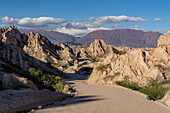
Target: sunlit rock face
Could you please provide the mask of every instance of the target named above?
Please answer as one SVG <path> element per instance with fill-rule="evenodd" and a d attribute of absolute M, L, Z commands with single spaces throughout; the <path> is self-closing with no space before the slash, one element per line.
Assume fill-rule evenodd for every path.
<path fill-rule="evenodd" d="M 148 84 L 153 80 L 159 79 L 159 81 L 168 80 L 170 79 L 170 32 L 169 32 L 165 35 L 161 35 L 158 40 L 158 43 L 156 48 L 138 48 L 127 51 L 127 53 L 120 55 L 116 55 L 113 53 L 111 53 L 104 58 L 104 59 L 100 61 L 96 64 L 90 77 L 87 81 L 87 83 L 92 84 L 108 85 L 115 84 L 115 81 L 122 81 L 126 80 L 128 81 L 137 83 L 140 86 L 144 86 Z"/>

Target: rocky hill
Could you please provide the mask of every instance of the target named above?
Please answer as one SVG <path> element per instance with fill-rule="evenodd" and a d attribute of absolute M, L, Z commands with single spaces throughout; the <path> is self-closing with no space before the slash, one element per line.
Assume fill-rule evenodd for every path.
<path fill-rule="evenodd" d="M 137 47 L 156 47 L 157 41 L 157 40 L 161 34 L 162 35 L 161 33 L 155 32 L 145 32 L 141 30 L 127 29 L 118 29 L 114 30 L 100 30 L 94 31 L 77 40 L 76 43 L 88 44 L 92 43 L 95 39 L 101 39 L 107 44 L 116 46 L 120 46 Z"/>
<path fill-rule="evenodd" d="M 26 33 L 27 34 L 31 32 L 31 31 L 36 34 L 37 33 L 38 33 L 45 36 L 51 41 L 66 42 L 75 42 L 76 41 L 75 37 L 67 34 L 62 33 L 55 31 L 49 31 L 41 29 L 21 29 L 19 30 L 23 33 Z"/>

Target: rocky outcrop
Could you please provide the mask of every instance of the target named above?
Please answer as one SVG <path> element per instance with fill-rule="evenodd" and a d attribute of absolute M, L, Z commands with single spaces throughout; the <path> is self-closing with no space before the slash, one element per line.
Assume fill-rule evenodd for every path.
<path fill-rule="evenodd" d="M 41 35 L 37 33 L 38 34 L 34 34 L 33 32 L 31 32 L 28 34 L 28 38 L 27 43 L 28 44 L 24 45 L 23 49 L 26 53 L 35 58 L 37 58 L 37 59 L 46 63 L 50 62 L 57 63 L 57 60 L 60 59 L 58 55 L 55 51 L 55 46 L 52 44 L 51 43 L 46 37 Z"/>
<path fill-rule="evenodd" d="M 96 39 L 95 41 L 91 43 L 89 48 L 93 56 L 95 56 L 99 55 L 104 54 L 107 48 L 107 46 L 104 42 L 103 40 Z"/>
<path fill-rule="evenodd" d="M 170 31 L 168 31 L 165 35 L 161 35 L 157 41 L 157 47 L 162 46 L 170 46 Z"/>
<path fill-rule="evenodd" d="M 10 113 L 25 112 L 34 108 L 38 108 L 38 106 L 42 106 L 42 107 L 46 105 L 51 104 L 56 101 L 59 101 L 67 97 L 69 95 L 64 95 L 60 93 L 54 92 L 52 92 L 48 90 L 41 90 L 37 91 L 29 89 L 25 89 L 21 90 L 7 90 L 1 91 L 0 96 L 0 113 Z"/>
<path fill-rule="evenodd" d="M 60 55 L 59 53 L 60 57 L 61 58 L 65 60 L 72 61 L 76 58 L 76 57 L 75 53 L 74 53 L 72 48 L 68 46 L 69 45 L 65 43 L 61 43 L 59 46 L 63 49 L 60 51 L 59 50 Z"/>
<path fill-rule="evenodd" d="M 11 26 L 7 29 L 8 28 L 1 28 L 0 36 L 1 34 L 1 36 L 0 40 L 6 43 L 7 44 L 15 45 L 16 46 L 23 47 L 24 44 L 22 43 L 25 41 L 23 37 L 24 37 L 20 32 L 15 26 Z"/>
<path fill-rule="evenodd" d="M 167 35 L 168 33 L 165 35 L 160 36 L 159 40 L 158 41 L 158 47 L 153 49 L 142 48 L 140 49 L 133 49 L 124 54 L 117 54 L 109 53 L 106 58 L 105 58 L 95 66 L 93 71 L 90 77 L 87 81 L 87 83 L 92 84 L 108 85 L 115 84 L 115 81 L 128 81 L 137 83 L 140 86 L 144 86 L 148 84 L 153 80 L 155 80 L 159 77 L 159 81 L 168 80 L 170 79 L 170 61 L 169 46 L 168 42 L 166 42 L 170 37 L 170 35 Z"/>

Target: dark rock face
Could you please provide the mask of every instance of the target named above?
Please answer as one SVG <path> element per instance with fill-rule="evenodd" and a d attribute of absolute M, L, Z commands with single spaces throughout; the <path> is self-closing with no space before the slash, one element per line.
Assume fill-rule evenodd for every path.
<path fill-rule="evenodd" d="M 156 32 L 145 32 L 141 30 L 127 29 L 119 29 L 115 30 L 102 30 L 94 31 L 77 40 L 76 43 L 88 44 L 92 43 L 95 39 L 103 39 L 106 44 L 117 46 L 121 46 L 136 47 L 156 47 L 157 41 L 157 40 L 161 34 L 162 33 Z"/>
<path fill-rule="evenodd" d="M 66 42 L 75 42 L 76 41 L 75 37 L 72 36 L 67 34 L 62 33 L 55 31 L 48 31 L 41 29 L 20 29 L 21 32 L 24 33 L 28 34 L 29 33 L 32 31 L 34 33 L 38 33 L 47 37 L 49 37 L 47 38 L 51 41 Z"/>

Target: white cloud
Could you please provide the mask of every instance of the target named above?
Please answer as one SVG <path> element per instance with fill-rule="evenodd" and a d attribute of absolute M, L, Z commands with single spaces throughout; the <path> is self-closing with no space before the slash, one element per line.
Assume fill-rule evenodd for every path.
<path fill-rule="evenodd" d="M 120 15 L 122 16 L 111 16 L 97 17 L 92 17 L 88 19 L 91 20 L 92 20 L 96 22 L 107 23 L 124 22 L 128 22 L 132 21 L 136 22 L 141 21 L 149 21 L 146 19 L 144 19 L 140 17 L 131 17 L 124 15 Z"/>
<path fill-rule="evenodd" d="M 2 18 L 1 19 L 1 23 L 8 24 L 16 24 L 19 20 L 18 19 L 10 18 L 6 16 Z"/>
<path fill-rule="evenodd" d="M 163 20 L 159 18 L 155 18 L 154 21 L 161 21 Z"/>
<path fill-rule="evenodd" d="M 68 29 L 74 28 L 75 29 L 81 29 L 94 28 L 99 27 L 103 24 L 95 22 L 94 23 L 88 22 L 69 22 L 71 23 L 66 23 L 62 24 L 62 26 Z"/>
<path fill-rule="evenodd" d="M 78 36 L 83 35 L 97 29 L 93 28 L 81 29 L 69 28 L 61 27 L 63 28 L 57 28 L 56 31 L 64 33 L 71 35 L 73 35 Z"/>
<path fill-rule="evenodd" d="M 134 25 L 134 28 L 138 29 L 139 27 L 139 25 Z"/>
<path fill-rule="evenodd" d="M 6 16 L 6 17 L 1 18 L 1 23 L 6 24 L 13 24 L 24 27 L 28 27 L 32 28 L 37 27 L 42 27 L 47 26 L 51 24 L 56 24 L 61 23 L 65 21 L 65 19 L 57 18 L 49 17 L 45 17 L 33 18 L 27 17 L 20 19 L 18 19 L 10 18 Z"/>
<path fill-rule="evenodd" d="M 102 29 L 105 30 L 110 30 L 110 28 L 105 28 L 101 27 L 97 28 L 92 28 L 82 29 L 68 28 L 70 29 L 63 27 L 62 28 L 58 28 L 54 31 L 56 31 L 64 33 L 71 35 L 80 36 L 82 36 L 88 33 L 93 31 Z"/>

